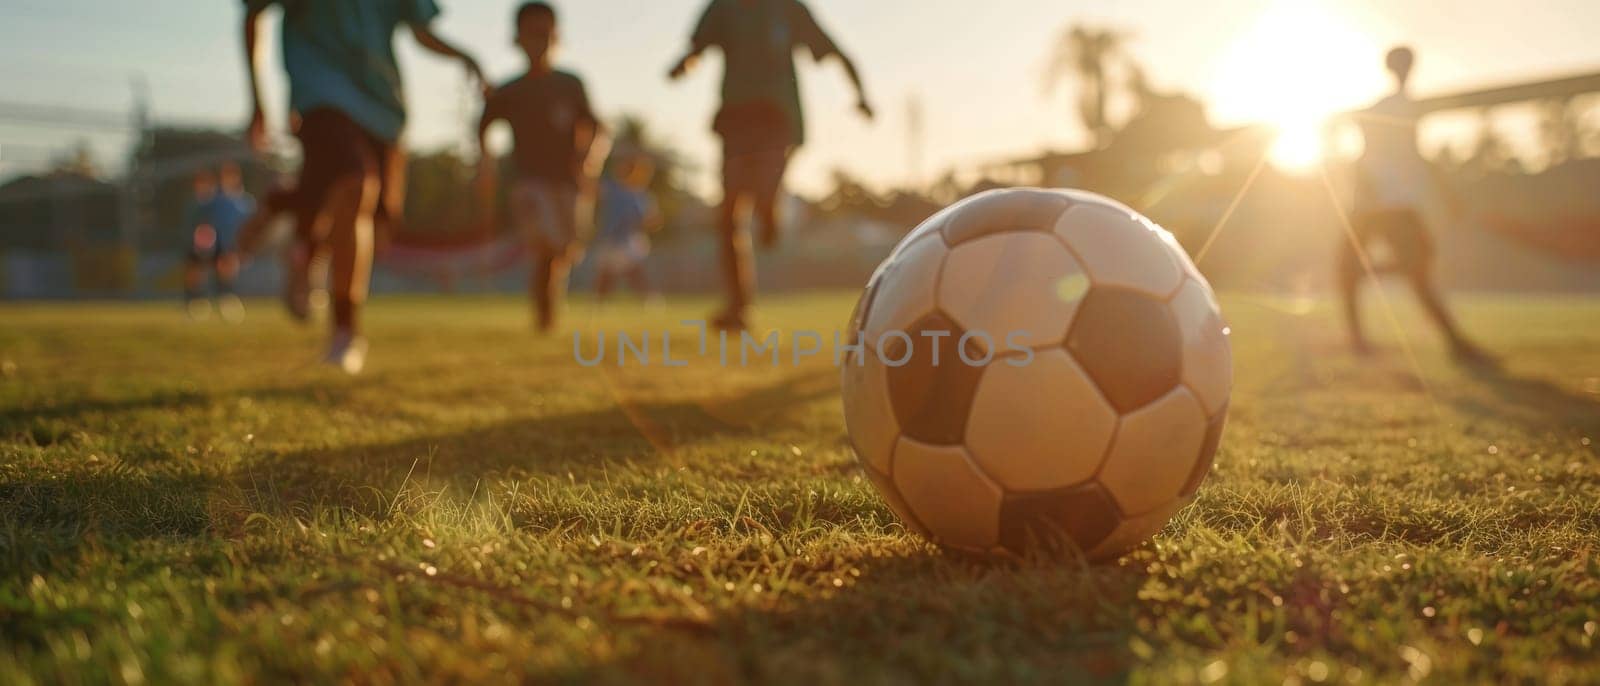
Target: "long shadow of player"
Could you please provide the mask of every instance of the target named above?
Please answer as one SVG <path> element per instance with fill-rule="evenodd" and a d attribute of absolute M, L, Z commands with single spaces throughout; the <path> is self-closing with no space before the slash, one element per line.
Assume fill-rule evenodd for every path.
<path fill-rule="evenodd" d="M 253 506 L 269 512 L 306 505 L 349 508 L 366 515 L 381 516 L 392 505 L 394 494 L 409 484 L 425 481 L 470 486 L 481 478 L 500 477 L 519 479 L 554 476 L 579 481 L 604 480 L 607 469 L 618 464 L 675 463 L 681 455 L 723 438 L 744 436 L 766 439 L 790 429 L 801 432 L 804 420 L 794 410 L 836 392 L 837 387 L 818 380 L 835 372 L 829 368 L 796 373 L 771 384 L 708 403 L 698 399 L 629 399 L 593 409 L 517 419 L 387 443 L 332 449 L 312 449 L 263 456 L 235 471 L 232 482 Z M 725 408 L 740 408 L 731 415 Z"/>
<path fill-rule="evenodd" d="M 1549 380 L 1513 375 L 1496 365 L 1474 365 L 1465 368 L 1466 372 L 1478 382 L 1493 391 L 1495 403 L 1469 397 L 1458 400 L 1457 404 L 1465 410 L 1481 416 L 1499 419 L 1515 418 L 1536 433 L 1554 429 L 1587 429 L 1592 432 L 1600 430 L 1600 397 L 1587 395 L 1565 389 Z"/>
<path fill-rule="evenodd" d="M 854 552 L 824 555 L 792 573 L 789 582 L 833 587 L 819 600 L 746 608 L 719 615 L 702 631 L 654 632 L 638 651 L 605 668 L 665 682 L 767 683 L 772 682 L 990 682 L 1125 683 L 1136 660 L 1131 648 L 1141 612 L 1138 592 L 1149 580 L 1142 565 L 1085 567 L 1064 562 L 994 563 L 930 554 L 878 557 L 857 547 Z M 737 655 L 761 655 L 759 660 L 739 660 Z"/>
<path fill-rule="evenodd" d="M 209 407 L 245 398 L 255 401 L 274 400 L 322 404 L 341 404 L 348 398 L 348 390 L 315 382 L 302 384 L 256 388 L 207 391 L 180 389 L 161 391 L 123 398 L 87 397 L 10 409 L 0 412 L 0 436 L 21 437 L 39 446 L 49 446 L 66 439 L 74 429 L 93 424 L 96 419 L 119 419 L 118 415 L 143 411 L 177 412 Z"/>

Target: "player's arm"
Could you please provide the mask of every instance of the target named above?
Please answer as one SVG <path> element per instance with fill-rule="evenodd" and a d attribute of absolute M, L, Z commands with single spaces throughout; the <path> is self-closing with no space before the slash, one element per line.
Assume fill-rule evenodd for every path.
<path fill-rule="evenodd" d="M 702 14 L 691 37 L 689 49 L 675 64 L 669 72 L 669 78 L 676 80 L 684 76 L 695 67 L 704 51 L 716 43 L 721 23 L 718 19 L 717 3 L 713 0 Z"/>
<path fill-rule="evenodd" d="M 598 121 L 591 117 L 579 121 L 574 127 L 575 147 L 578 168 L 576 174 L 582 187 L 587 190 L 595 188 L 611 144 L 604 128 Z"/>
<path fill-rule="evenodd" d="M 708 46 L 692 43 L 689 49 L 675 64 L 669 72 L 669 78 L 675 80 L 681 78 L 694 68 L 698 62 L 701 55 Z"/>
<path fill-rule="evenodd" d="M 799 43 L 809 48 L 815 60 L 820 62 L 830 57 L 837 57 L 845 71 L 857 95 L 857 109 L 869 120 L 874 118 L 875 114 L 868 97 L 861 77 L 854 61 L 842 51 L 828 34 L 821 27 L 805 6 L 797 2 L 793 6 L 795 11 L 794 18 Z"/>
<path fill-rule="evenodd" d="M 477 150 L 479 154 L 480 161 L 490 159 L 490 154 L 488 148 L 488 132 L 492 125 L 503 117 L 496 92 L 492 91 L 485 97 L 484 106 L 477 125 L 476 134 Z"/>
<path fill-rule="evenodd" d="M 869 121 L 875 117 L 875 113 L 870 103 L 861 78 L 855 65 L 851 59 L 843 53 L 837 51 L 833 53 L 840 61 L 857 94 L 857 108 Z"/>
<path fill-rule="evenodd" d="M 610 141 L 591 105 L 585 89 L 581 82 L 577 82 L 578 117 L 574 126 L 574 149 L 576 153 L 577 177 L 583 184 L 592 187 L 599 176 L 606 156 L 610 148 Z"/>
<path fill-rule="evenodd" d="M 434 33 L 430 25 L 420 22 L 412 22 L 410 28 L 413 36 L 420 45 L 427 50 L 441 56 L 460 61 L 470 75 L 485 93 L 488 89 L 488 83 L 479 65 L 474 58 Z"/>
<path fill-rule="evenodd" d="M 250 94 L 251 111 L 246 133 L 247 141 L 252 148 L 259 151 L 265 149 L 267 143 L 265 118 L 260 86 L 260 64 L 258 47 L 260 28 L 260 17 L 265 8 L 263 4 L 253 2 L 247 5 L 243 28 L 243 41 Z"/>
<path fill-rule="evenodd" d="M 664 225 L 664 218 L 658 202 L 650 195 L 648 191 L 645 191 L 646 196 L 645 209 L 643 220 L 643 228 L 648 233 L 657 233 Z"/>
<path fill-rule="evenodd" d="M 479 159 L 475 186 L 480 200 L 486 204 L 491 203 L 494 196 L 494 189 L 497 182 L 496 162 L 488 146 L 488 132 L 492 125 L 503 117 L 497 93 L 492 91 L 486 94 L 484 108 L 478 122 L 476 139 Z"/>

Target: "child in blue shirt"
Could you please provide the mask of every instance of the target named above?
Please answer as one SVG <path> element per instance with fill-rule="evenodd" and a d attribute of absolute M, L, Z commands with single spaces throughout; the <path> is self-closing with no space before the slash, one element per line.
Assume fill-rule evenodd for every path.
<path fill-rule="evenodd" d="M 620 150 L 611 171 L 600 183 L 597 228 L 594 243 L 597 272 L 596 293 L 603 300 L 614 288 L 618 280 L 624 280 L 639 294 L 648 297 L 652 294 L 644 264 L 651 246 L 647 234 L 659 228 L 661 219 L 657 205 L 648 188 L 655 171 L 654 161 L 646 153 Z"/>

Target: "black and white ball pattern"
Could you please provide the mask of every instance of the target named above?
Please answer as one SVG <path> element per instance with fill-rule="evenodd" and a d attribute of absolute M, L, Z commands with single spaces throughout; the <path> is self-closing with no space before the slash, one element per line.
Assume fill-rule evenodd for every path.
<path fill-rule="evenodd" d="M 1069 539 L 1092 559 L 1112 558 L 1151 536 L 1190 500 L 1213 464 L 1232 386 L 1228 333 L 1212 290 L 1172 235 L 1116 201 L 1083 191 L 1011 189 L 978 194 L 942 211 L 914 230 L 874 273 L 853 314 L 849 332 L 867 351 L 844 366 L 843 389 L 846 421 L 856 452 L 871 479 L 906 525 L 944 546 L 972 552 L 1023 551 Z"/>

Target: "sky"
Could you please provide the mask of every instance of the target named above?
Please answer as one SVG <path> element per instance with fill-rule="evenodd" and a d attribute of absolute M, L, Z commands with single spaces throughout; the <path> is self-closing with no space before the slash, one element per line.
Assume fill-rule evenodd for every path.
<path fill-rule="evenodd" d="M 930 179 L 948 169 L 1083 144 L 1068 86 L 1045 92 L 1043 74 L 1055 40 L 1073 22 L 1128 30 L 1128 51 L 1159 89 L 1200 95 L 1219 126 L 1259 121 L 1291 125 L 1370 102 L 1386 92 L 1381 53 L 1392 44 L 1406 42 L 1420 53 L 1414 88 L 1421 94 L 1600 69 L 1600 44 L 1591 33 L 1600 23 L 1600 4 L 1591 0 L 1215 0 L 985 0 L 808 0 L 813 13 L 860 68 L 879 115 L 870 124 L 855 114 L 849 82 L 835 63 L 812 64 L 807 56 L 800 75 L 811 140 L 796 158 L 790 180 L 800 192 L 824 192 L 833 169 L 843 169 L 880 187 Z M 145 83 L 156 119 L 239 128 L 247 102 L 240 44 L 242 3 L 225 0 L 6 0 L 0 27 L 0 177 L 35 168 L 83 140 L 103 166 L 115 169 L 128 145 L 125 132 L 7 123 L 6 105 L 44 105 L 126 112 L 132 107 L 136 82 Z M 557 64 L 584 77 L 596 106 L 605 116 L 636 113 L 698 165 L 697 185 L 706 188 L 714 177 L 718 147 L 709 129 L 722 65 L 714 56 L 683 82 L 669 82 L 664 74 L 680 53 L 705 0 L 558 0 L 564 38 Z M 457 65 L 422 53 L 408 36 L 399 39 L 411 118 L 409 145 L 430 148 L 464 142 L 478 107 Z M 435 30 L 478 56 L 492 80 L 505 81 L 520 72 L 522 59 L 511 43 L 513 0 L 439 0 L 444 10 Z M 269 109 L 281 111 L 287 95 L 277 60 L 275 25 L 268 25 Z M 914 99 L 924 114 L 920 169 L 912 169 L 907 120 Z"/>

